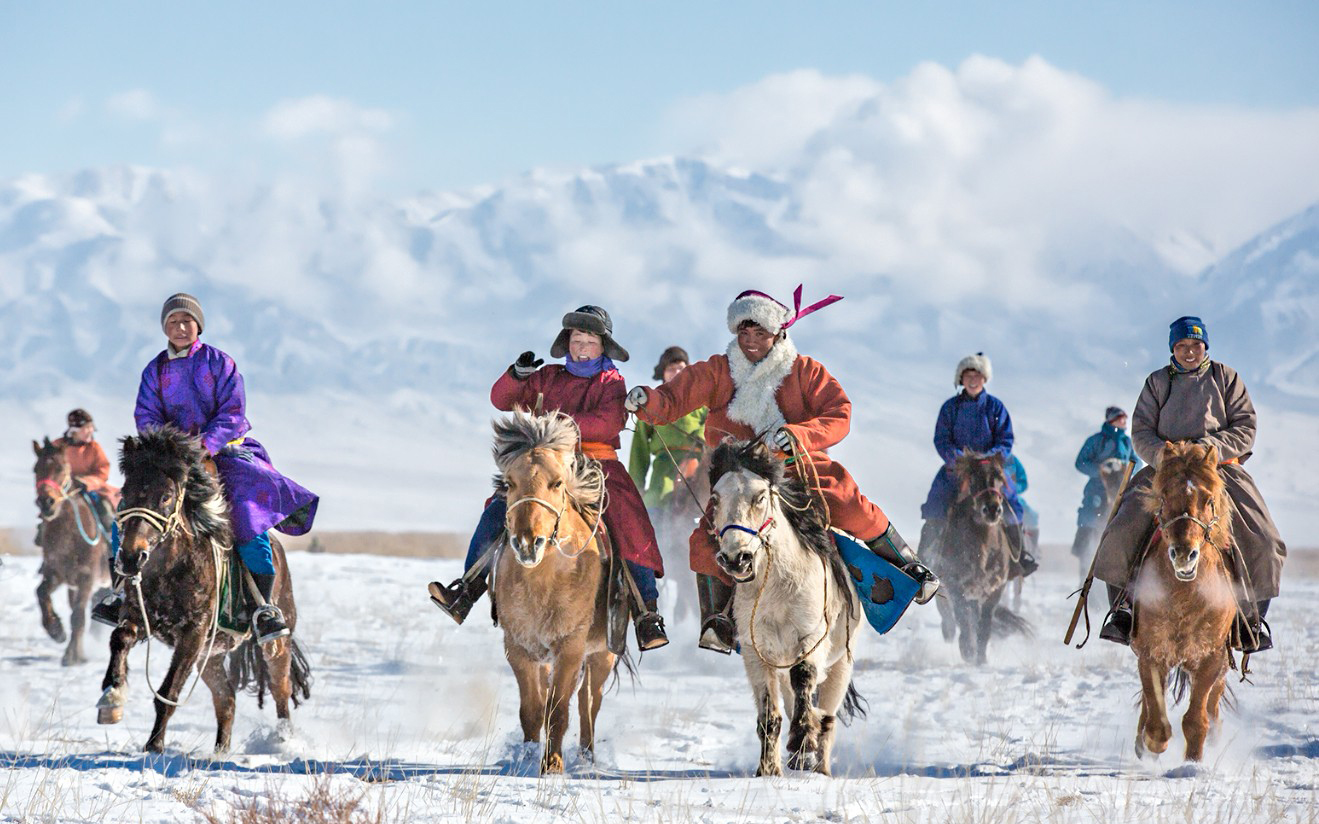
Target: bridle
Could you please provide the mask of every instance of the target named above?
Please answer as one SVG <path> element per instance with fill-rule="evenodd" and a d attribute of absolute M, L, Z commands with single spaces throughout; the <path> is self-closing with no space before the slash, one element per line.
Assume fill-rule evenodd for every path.
<path fill-rule="evenodd" d="M 532 503 L 539 504 L 555 514 L 555 523 L 548 540 L 557 547 L 561 548 L 561 543 L 558 534 L 563 514 L 568 504 L 569 496 L 565 493 L 564 504 L 558 507 L 550 502 L 536 496 L 525 496 L 507 504 L 507 512 L 511 512 L 515 508 L 525 503 Z"/>
<path fill-rule="evenodd" d="M 1165 520 L 1163 516 L 1163 507 L 1161 502 L 1158 520 L 1160 529 L 1165 535 L 1173 524 L 1183 520 L 1188 520 L 1200 527 L 1203 531 L 1206 541 L 1210 538 L 1213 528 L 1219 523 L 1220 517 L 1217 513 L 1214 500 L 1210 498 L 1208 502 L 1209 510 L 1212 517 L 1208 522 L 1202 520 L 1190 514 L 1188 510 L 1173 518 Z M 1188 493 L 1195 488 L 1188 479 Z"/>
<path fill-rule="evenodd" d="M 721 542 L 727 532 L 733 531 L 742 532 L 750 535 L 759 540 L 762 548 L 769 549 L 767 533 L 776 524 L 773 515 L 773 500 L 774 492 L 771 487 L 767 492 L 766 503 L 767 517 L 756 529 L 737 523 L 729 523 L 718 530 L 717 537 Z"/>
<path fill-rule="evenodd" d="M 182 506 L 187 491 L 180 487 L 177 491 L 174 509 L 167 516 L 149 507 L 136 507 L 122 508 L 116 513 L 115 520 L 122 534 L 126 529 L 127 524 L 134 520 L 141 520 L 146 522 L 157 530 L 159 535 L 146 549 L 141 551 L 142 559 L 138 565 L 138 570 L 132 577 L 140 580 L 142 568 L 149 559 L 151 552 L 179 528 L 188 531 L 183 517 Z M 121 555 L 116 555 L 116 563 L 121 573 L 125 573 L 120 560 Z"/>
<path fill-rule="evenodd" d="M 43 488 L 49 488 L 59 495 L 52 494 L 51 497 L 55 499 L 55 508 L 49 516 L 39 513 L 39 517 L 46 522 L 52 521 L 60 515 L 64 502 L 70 498 L 72 489 L 67 473 L 65 479 L 61 482 L 57 482 L 51 478 L 44 478 L 37 480 L 35 485 L 37 494 L 40 497 Z"/>

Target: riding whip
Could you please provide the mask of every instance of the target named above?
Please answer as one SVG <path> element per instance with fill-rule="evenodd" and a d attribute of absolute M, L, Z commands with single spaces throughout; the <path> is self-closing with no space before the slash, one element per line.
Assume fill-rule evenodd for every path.
<path fill-rule="evenodd" d="M 1079 650 L 1088 640 L 1090 632 L 1090 623 L 1087 606 L 1088 602 L 1088 595 L 1094 579 L 1094 570 L 1098 555 L 1098 550 L 1096 550 L 1085 579 L 1079 590 L 1078 602 L 1063 639 L 1064 643 L 1070 645 L 1080 617 L 1084 612 L 1086 620 L 1086 638 L 1080 643 L 1076 645 Z M 1105 530 L 1115 515 L 1120 501 L 1128 485 L 1135 466 L 1134 458 L 1125 465 L 1122 481 L 1116 494 L 1105 522 Z"/>

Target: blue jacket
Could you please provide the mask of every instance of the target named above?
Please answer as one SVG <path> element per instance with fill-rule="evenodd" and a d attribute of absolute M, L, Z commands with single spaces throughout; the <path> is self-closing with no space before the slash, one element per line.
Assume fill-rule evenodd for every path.
<path fill-rule="evenodd" d="M 957 456 L 966 451 L 988 454 L 1000 454 L 1008 463 L 1014 439 L 1010 416 L 1002 402 L 985 391 L 975 398 L 970 398 L 964 391 L 946 401 L 941 407 L 935 427 L 934 444 L 945 464 L 936 475 L 922 510 L 922 518 L 944 518 L 956 498 L 957 491 L 950 467 Z M 1019 521 L 1023 513 L 1013 483 L 1009 482 L 1005 491 L 1008 502 Z"/>
<path fill-rule="evenodd" d="M 1132 474 L 1144 465 L 1135 452 L 1133 444 L 1126 431 L 1105 423 L 1099 432 L 1092 435 L 1086 440 L 1078 453 L 1075 463 L 1076 469 L 1089 477 L 1083 495 L 1083 501 L 1078 511 L 1078 526 L 1093 526 L 1099 523 L 1107 514 L 1105 489 L 1099 475 L 1100 464 L 1112 457 L 1124 462 L 1135 461 Z"/>

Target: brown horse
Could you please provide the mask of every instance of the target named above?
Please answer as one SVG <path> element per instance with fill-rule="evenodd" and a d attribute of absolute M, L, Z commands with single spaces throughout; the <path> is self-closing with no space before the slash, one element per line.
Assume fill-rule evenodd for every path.
<path fill-rule="evenodd" d="M 598 464 L 577 452 L 580 435 L 573 419 L 558 412 L 536 416 L 518 411 L 495 422 L 494 454 L 508 502 L 506 519 L 507 543 L 498 550 L 491 592 L 504 633 L 505 652 L 519 686 L 521 725 L 526 742 L 540 742 L 543 730 L 547 740 L 540 766 L 541 774 L 564 772 L 563 739 L 569 723 L 569 706 L 573 692 L 577 690 L 580 721 L 580 747 L 584 756 L 593 759 L 594 731 L 605 682 L 618 660 L 606 645 L 608 565 L 599 536 L 604 478 Z"/>
<path fill-rule="evenodd" d="M 120 466 L 125 478 L 120 514 L 121 544 L 116 564 L 126 577 L 127 598 L 120 623 L 110 638 L 111 657 L 98 706 L 98 723 L 111 724 L 121 721 L 126 700 L 128 651 L 140 640 L 147 640 L 149 668 L 152 637 L 173 646 L 173 657 L 155 698 L 156 720 L 145 750 L 163 752 L 166 727 L 190 672 L 196 667 L 211 692 L 217 720 L 216 752 L 228 751 L 237 693 L 254 676 L 259 705 L 263 705 L 263 688 L 271 693 L 282 728 L 288 724 L 290 697 L 296 705 L 310 694 L 309 668 L 295 640 L 288 636 L 259 647 L 250 635 L 242 636 L 219 629 L 220 576 L 232 550 L 229 510 L 216 479 L 205 468 L 206 453 L 199 441 L 168 425 L 123 439 Z M 277 575 L 274 598 L 292 630 L 296 623 L 296 609 L 282 545 L 272 539 Z M 231 652 L 228 670 L 224 654 Z"/>
<path fill-rule="evenodd" d="M 1206 736 L 1217 725 L 1226 672 L 1230 664 L 1229 634 L 1236 614 L 1236 602 L 1225 556 L 1230 545 L 1232 505 L 1218 471 L 1219 455 L 1213 446 L 1169 442 L 1164 445 L 1146 503 L 1160 524 L 1133 587 L 1136 616 L 1130 644 L 1137 657 L 1142 687 L 1142 703 L 1135 744 L 1137 755 L 1165 752 L 1171 735 L 1166 702 L 1166 687 L 1170 674 L 1179 669 L 1190 680 L 1190 700 L 1182 722 L 1188 760 L 1201 760 Z"/>
<path fill-rule="evenodd" d="M 42 579 L 36 591 L 43 626 L 52 639 L 59 643 L 68 642 L 61 663 L 66 666 L 87 662 L 82 643 L 86 622 L 88 603 L 95 585 L 106 580 L 109 539 L 92 504 L 75 486 L 63 449 L 45 438 L 42 444 L 32 441 L 36 462 L 34 469 L 38 510 L 43 523 L 41 533 L 42 565 L 40 571 Z M 69 633 L 65 629 L 51 602 L 52 592 L 61 585 L 67 585 L 71 612 Z"/>
<path fill-rule="evenodd" d="M 1003 456 L 966 453 L 957 458 L 953 473 L 959 484 L 959 495 L 951 510 L 943 537 L 931 558 L 948 596 L 937 600 L 945 640 L 958 639 L 960 652 L 964 660 L 984 665 L 992 628 L 999 624 L 1005 631 L 1029 634 L 1029 624 L 999 602 L 1012 574 L 1013 550 L 1005 521 L 1010 512 L 1004 493 L 1006 482 Z"/>
<path fill-rule="evenodd" d="M 1104 492 L 1101 510 L 1106 515 L 1110 513 L 1127 477 L 1127 464 L 1114 456 L 1105 460 L 1099 465 L 1099 476 Z M 1080 580 L 1084 581 L 1089 575 L 1093 558 L 1103 531 L 1104 522 L 1100 522 L 1097 526 L 1078 528 L 1078 535 L 1073 547 L 1073 554 L 1077 555 Z"/>

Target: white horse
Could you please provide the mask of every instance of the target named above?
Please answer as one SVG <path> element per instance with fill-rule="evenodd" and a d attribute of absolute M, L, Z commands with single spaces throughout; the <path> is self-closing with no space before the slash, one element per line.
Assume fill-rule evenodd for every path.
<path fill-rule="evenodd" d="M 820 504 L 799 480 L 784 478 L 784 467 L 761 442 L 723 443 L 711 458 L 712 508 L 720 539 L 716 560 L 736 583 L 733 607 L 744 663 L 757 707 L 761 752 L 757 776 L 783 775 L 779 746 L 782 719 L 780 700 L 789 717 L 788 768 L 830 773 L 830 757 L 840 710 L 844 721 L 863 713 L 860 697 L 851 683 L 856 635 L 862 624 L 862 607 L 836 549 Z"/>

